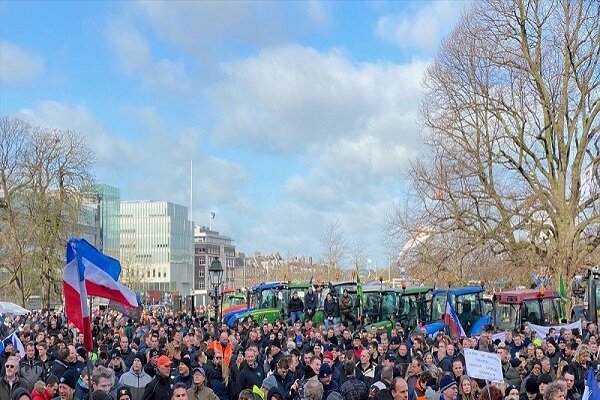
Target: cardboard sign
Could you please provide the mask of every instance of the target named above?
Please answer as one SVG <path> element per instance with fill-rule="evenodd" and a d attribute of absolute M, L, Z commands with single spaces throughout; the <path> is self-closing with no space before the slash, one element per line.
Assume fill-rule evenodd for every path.
<path fill-rule="evenodd" d="M 496 382 L 503 382 L 503 374 L 500 356 L 494 353 L 480 351 L 469 349 L 465 349 L 464 351 L 467 374 L 470 377 Z"/>

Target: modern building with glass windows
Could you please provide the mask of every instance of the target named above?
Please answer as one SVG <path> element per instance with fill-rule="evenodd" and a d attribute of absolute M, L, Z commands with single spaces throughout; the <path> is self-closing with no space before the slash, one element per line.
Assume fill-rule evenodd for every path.
<path fill-rule="evenodd" d="M 119 259 L 120 253 L 120 189 L 104 184 L 98 184 L 83 193 L 83 205 L 79 223 L 80 233 L 81 236 L 105 254 L 111 257 Z"/>
<path fill-rule="evenodd" d="M 99 249 L 105 254 L 111 257 L 119 259 L 120 255 L 120 189 L 104 184 L 99 184 L 94 186 L 94 190 L 99 200 L 99 217 L 100 235 L 101 241 Z"/>
<path fill-rule="evenodd" d="M 133 289 L 137 291 L 160 291 L 166 293 L 178 292 L 182 296 L 188 295 L 193 287 L 193 247 L 192 224 L 189 220 L 187 207 L 164 201 L 122 201 L 120 205 L 120 259 L 123 270 L 123 280 Z"/>

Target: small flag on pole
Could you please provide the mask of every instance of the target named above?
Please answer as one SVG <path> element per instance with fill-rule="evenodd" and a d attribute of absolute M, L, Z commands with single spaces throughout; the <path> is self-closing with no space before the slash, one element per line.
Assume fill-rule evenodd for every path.
<path fill-rule="evenodd" d="M 444 325 L 448 327 L 454 338 L 465 337 L 466 334 L 454 309 L 451 303 L 448 297 L 444 319 Z"/>

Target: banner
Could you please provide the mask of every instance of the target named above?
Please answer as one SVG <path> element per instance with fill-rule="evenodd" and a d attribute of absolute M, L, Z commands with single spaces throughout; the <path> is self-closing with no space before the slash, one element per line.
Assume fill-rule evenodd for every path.
<path fill-rule="evenodd" d="M 581 320 L 577 320 L 579 321 L 569 324 L 550 326 L 542 326 L 529 323 L 528 324 L 532 331 L 535 331 L 537 335 L 540 339 L 544 339 L 547 335 L 550 329 L 550 328 L 554 328 L 558 336 L 560 329 L 564 328 L 568 330 L 577 329 L 581 332 L 582 327 Z"/>

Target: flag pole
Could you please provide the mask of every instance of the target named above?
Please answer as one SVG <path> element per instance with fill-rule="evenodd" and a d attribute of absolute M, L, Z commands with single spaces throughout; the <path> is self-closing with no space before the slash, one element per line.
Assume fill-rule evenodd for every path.
<path fill-rule="evenodd" d="M 89 394 L 88 398 L 91 399 L 93 392 L 92 376 L 91 363 L 91 351 L 86 348 L 86 366 L 88 378 L 88 388 Z M 91 295 L 89 298 L 90 324 L 90 332 L 93 327 L 93 298 Z"/>

